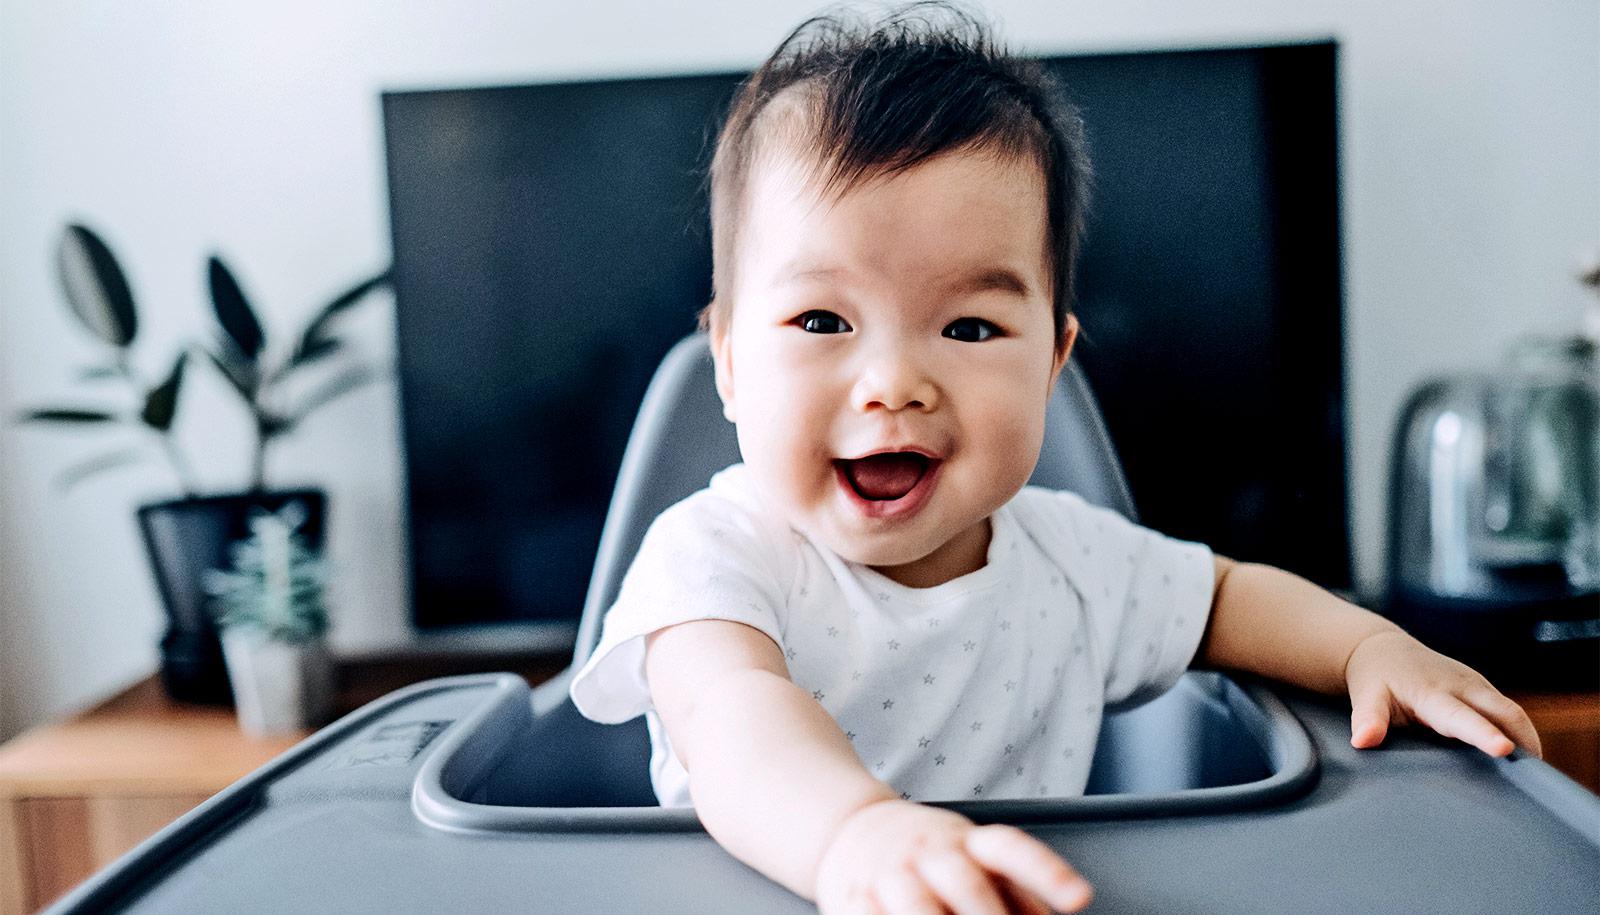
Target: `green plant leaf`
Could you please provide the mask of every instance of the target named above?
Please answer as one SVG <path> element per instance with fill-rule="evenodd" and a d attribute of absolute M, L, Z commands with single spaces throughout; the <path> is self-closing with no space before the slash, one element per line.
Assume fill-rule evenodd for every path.
<path fill-rule="evenodd" d="M 147 425 L 164 433 L 169 430 L 175 416 L 178 396 L 188 355 L 188 351 L 180 351 L 166 380 L 149 391 L 141 415 L 142 421 Z"/>
<path fill-rule="evenodd" d="M 255 363 L 265 343 L 265 333 L 234 275 L 218 257 L 214 255 L 208 260 L 208 278 L 211 296 L 216 316 L 227 337 L 244 361 Z"/>
<path fill-rule="evenodd" d="M 370 383 L 380 380 L 379 374 L 366 367 L 353 367 L 335 376 L 307 396 L 292 413 L 290 421 L 291 426 L 303 420 L 311 413 L 337 398 Z"/>
<path fill-rule="evenodd" d="M 120 267 L 105 242 L 91 230 L 81 224 L 68 224 L 57 247 L 58 276 L 72 312 L 89 331 L 102 341 L 117 347 L 128 347 L 137 334 L 137 314 L 130 288 Z"/>
<path fill-rule="evenodd" d="M 118 378 L 122 377 L 122 372 L 115 366 L 89 366 L 79 370 L 76 377 L 81 381 L 94 381 Z"/>
<path fill-rule="evenodd" d="M 143 450 L 130 448 L 101 455 L 71 466 L 57 474 L 52 481 L 52 485 L 60 492 L 64 492 L 88 477 L 103 471 L 145 459 L 149 455 Z"/>
<path fill-rule="evenodd" d="M 342 341 L 335 337 L 322 337 L 310 343 L 303 341 L 291 357 L 268 377 L 266 384 L 273 384 L 297 369 L 321 361 L 342 349 L 343 345 Z"/>
<path fill-rule="evenodd" d="M 293 427 L 295 419 L 270 413 L 262 412 L 258 417 L 258 429 L 262 440 L 269 439 L 288 432 Z"/>
<path fill-rule="evenodd" d="M 121 421 L 123 417 L 118 413 L 96 408 L 84 408 L 66 407 L 64 408 L 39 408 L 27 410 L 17 416 L 17 422 L 52 422 L 82 424 L 92 424 Z"/>
<path fill-rule="evenodd" d="M 220 351 L 201 346 L 202 351 L 209 358 L 223 376 L 247 403 L 253 404 L 256 397 L 256 382 L 253 364 L 234 361 L 232 357 L 222 354 L 231 350 L 231 346 L 223 346 Z"/>
<path fill-rule="evenodd" d="M 304 349 L 306 345 L 323 337 L 325 328 L 332 320 L 371 293 L 389 284 L 391 279 L 390 270 L 385 270 L 356 284 L 335 298 L 310 322 L 302 333 L 300 349 Z"/>

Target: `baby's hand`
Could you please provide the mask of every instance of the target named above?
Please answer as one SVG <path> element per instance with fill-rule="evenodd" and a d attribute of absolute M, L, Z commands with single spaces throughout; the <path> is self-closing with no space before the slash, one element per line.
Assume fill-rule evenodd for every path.
<path fill-rule="evenodd" d="M 1079 911 L 1093 898 L 1090 886 L 1048 846 L 1019 829 L 1003 825 L 978 826 L 955 812 L 899 800 L 882 800 L 866 806 L 844 821 L 818 864 L 816 900 L 823 915 L 885 915 L 953 912 L 957 915 L 998 915 L 1004 913 L 1046 914 L 1052 905 L 1063 912 Z"/>
<path fill-rule="evenodd" d="M 1352 706 L 1352 747 L 1369 748 L 1381 743 L 1391 724 L 1421 723 L 1446 736 L 1457 738 L 1495 756 L 1507 756 L 1516 744 L 1536 756 L 1542 756 L 1539 738 L 1528 716 L 1518 704 L 1495 689 L 1483 676 L 1464 664 L 1429 649 L 1405 633 L 1396 630 L 1378 633 L 1360 642 L 1347 661 L 1345 675 Z"/>

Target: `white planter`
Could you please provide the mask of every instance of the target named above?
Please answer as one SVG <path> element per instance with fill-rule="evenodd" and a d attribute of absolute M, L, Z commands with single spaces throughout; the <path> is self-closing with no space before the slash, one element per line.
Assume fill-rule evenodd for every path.
<path fill-rule="evenodd" d="M 335 687 L 333 666 L 323 641 L 293 643 L 269 639 L 255 629 L 231 626 L 223 631 L 221 638 L 241 729 L 251 736 L 281 735 L 324 724 L 332 709 Z"/>

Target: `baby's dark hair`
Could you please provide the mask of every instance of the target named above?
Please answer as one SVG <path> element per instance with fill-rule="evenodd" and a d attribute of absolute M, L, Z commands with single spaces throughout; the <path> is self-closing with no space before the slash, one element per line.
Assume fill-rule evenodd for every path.
<path fill-rule="evenodd" d="M 713 297 L 699 317 L 703 330 L 726 320 L 731 304 L 734 257 L 750 177 L 770 143 L 812 162 L 824 195 L 837 197 L 865 180 L 896 174 L 945 152 L 980 149 L 1033 160 L 1040 166 L 1046 183 L 1053 308 L 1058 345 L 1062 344 L 1072 308 L 1075 268 L 1088 194 L 1090 174 L 1081 118 L 1039 62 L 1008 55 L 975 15 L 946 2 L 919 2 L 900 8 L 875 25 L 852 18 L 848 12 L 820 15 L 800 24 L 738 89 L 719 136 L 709 174 L 713 252 Z"/>

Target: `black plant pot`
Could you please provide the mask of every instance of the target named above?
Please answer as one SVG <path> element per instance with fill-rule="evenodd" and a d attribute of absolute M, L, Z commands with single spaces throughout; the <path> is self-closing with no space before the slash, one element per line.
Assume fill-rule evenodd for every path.
<path fill-rule="evenodd" d="M 142 506 L 136 513 L 168 617 L 168 629 L 161 641 L 161 680 L 166 693 L 175 700 L 208 704 L 231 705 L 233 700 L 216 626 L 208 610 L 208 598 L 204 588 L 204 575 L 209 570 L 231 568 L 231 545 L 250 536 L 249 519 L 256 510 L 276 512 L 295 502 L 304 508 L 306 520 L 299 530 L 308 548 L 319 554 L 323 547 L 326 494 L 319 490 L 306 489 L 178 499 Z"/>

